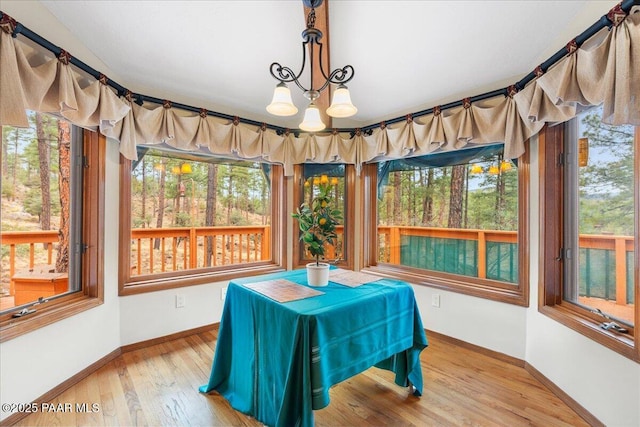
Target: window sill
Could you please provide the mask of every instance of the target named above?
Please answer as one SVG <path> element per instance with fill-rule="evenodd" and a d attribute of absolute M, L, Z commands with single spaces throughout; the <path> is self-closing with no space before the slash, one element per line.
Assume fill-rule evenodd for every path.
<path fill-rule="evenodd" d="M 241 268 L 233 267 L 214 271 L 200 272 L 185 272 L 179 276 L 164 277 L 142 276 L 136 278 L 137 280 L 130 280 L 121 284 L 119 292 L 119 296 L 124 296 L 191 286 L 232 280 L 237 278 L 254 276 L 284 271 L 283 267 L 273 264 L 264 264 Z"/>
<path fill-rule="evenodd" d="M 363 269 L 363 272 L 374 274 L 381 276 L 403 280 L 418 285 L 431 287 L 481 298 L 525 307 L 529 305 L 528 296 L 520 286 L 508 284 L 496 281 L 473 279 L 475 278 L 443 274 L 424 275 L 424 273 L 410 270 L 405 268 L 399 268 L 387 265 L 378 265 Z"/>
<path fill-rule="evenodd" d="M 636 362 L 640 362 L 640 350 L 634 346 L 634 329 L 630 329 L 630 333 L 622 334 L 600 328 L 601 321 L 596 321 L 582 314 L 578 311 L 560 304 L 555 306 L 543 306 L 539 308 L 539 312 L 600 344 Z"/>
<path fill-rule="evenodd" d="M 0 321 L 0 343 L 4 342 L 31 332 L 40 328 L 75 315 L 103 304 L 103 299 L 96 297 L 90 297 L 83 295 L 74 295 L 67 298 L 61 298 L 39 307 L 35 313 L 19 318 L 12 318 L 10 314 Z"/>

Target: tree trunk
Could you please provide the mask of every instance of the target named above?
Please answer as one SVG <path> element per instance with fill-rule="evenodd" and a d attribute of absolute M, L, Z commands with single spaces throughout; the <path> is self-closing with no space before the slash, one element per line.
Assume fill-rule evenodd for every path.
<path fill-rule="evenodd" d="M 262 184 L 261 207 L 262 205 L 261 211 L 262 221 L 262 225 L 266 225 L 267 223 L 267 217 L 266 212 L 268 211 L 266 208 L 267 200 L 267 196 L 266 185 L 264 181 L 264 179 Z"/>
<path fill-rule="evenodd" d="M 208 164 L 207 183 L 207 194 L 205 218 L 205 226 L 215 226 L 217 202 L 217 165 L 213 164 Z M 213 241 L 213 236 L 207 237 L 205 266 L 211 266 L 211 260 L 214 252 Z"/>
<path fill-rule="evenodd" d="M 17 189 L 16 184 L 17 186 L 17 175 L 18 161 L 18 157 L 19 135 L 17 127 L 15 133 L 15 140 L 14 153 L 13 164 L 12 181 L 13 189 L 11 201 L 15 201 L 16 197 Z"/>
<path fill-rule="evenodd" d="M 141 164 L 142 168 L 141 172 L 142 172 L 141 195 L 142 200 L 141 201 L 141 209 L 142 227 L 146 229 L 146 173 L 145 175 L 146 169 L 145 158 L 143 157 Z"/>
<path fill-rule="evenodd" d="M 461 228 L 462 224 L 463 193 L 464 181 L 464 172 L 467 166 L 463 165 L 457 165 L 452 167 L 452 171 L 450 189 L 449 216 L 448 219 L 448 228 Z"/>
<path fill-rule="evenodd" d="M 51 207 L 50 184 L 50 147 L 47 140 L 44 129 L 43 118 L 40 113 L 36 113 L 35 118 L 36 128 L 36 132 L 38 143 L 38 150 L 41 196 L 41 208 L 40 223 L 42 230 L 50 230 L 51 226 Z M 60 134 L 61 130 L 60 124 L 58 127 Z"/>
<path fill-rule="evenodd" d="M 176 191 L 176 195 L 174 201 L 174 206 L 173 225 L 175 226 L 177 222 L 180 211 L 180 197 L 184 190 L 180 174 L 177 175 Z"/>
<path fill-rule="evenodd" d="M 469 186 L 469 165 L 465 165 L 464 172 L 464 200 L 463 213 L 464 211 L 463 220 L 463 228 L 467 229 L 468 225 L 468 208 Z"/>
<path fill-rule="evenodd" d="M 233 200 L 232 196 L 233 192 L 233 169 L 230 165 L 229 170 L 229 181 L 228 192 L 227 201 L 228 199 L 227 208 L 227 224 L 225 225 L 231 225 L 231 212 L 233 204 Z"/>
<path fill-rule="evenodd" d="M 445 183 L 447 182 L 448 172 L 450 170 L 449 166 L 442 169 L 442 181 L 439 186 L 439 197 L 440 205 L 439 203 L 437 226 L 440 227 L 444 227 L 444 218 L 445 212 L 447 205 L 447 201 L 446 197 L 447 187 Z"/>
<path fill-rule="evenodd" d="M 9 133 L 6 134 L 6 140 L 3 136 L 2 143 L 2 179 L 4 180 L 7 178 L 9 169 L 8 158 Z M 18 128 L 12 129 L 16 135 L 16 139 L 17 141 Z"/>
<path fill-rule="evenodd" d="M 504 229 L 504 213 L 506 201 L 505 200 L 505 181 L 504 176 L 501 171 L 496 177 L 496 192 L 495 215 L 495 220 L 496 228 L 500 230 Z"/>
<path fill-rule="evenodd" d="M 189 197 L 187 196 L 185 183 L 183 181 L 182 188 L 183 192 L 182 193 L 182 199 L 183 207 L 182 209 L 185 214 L 187 214 L 190 212 L 189 207 L 189 202 L 188 204 Z M 184 225 L 186 224 L 182 224 L 180 225 Z"/>
<path fill-rule="evenodd" d="M 434 173 L 432 168 L 429 168 L 428 170 L 426 186 L 426 191 L 423 203 L 422 226 L 432 225 L 433 215 L 433 187 Z"/>
<path fill-rule="evenodd" d="M 393 175 L 393 225 L 401 225 L 402 223 L 401 195 L 401 175 L 399 171 L 394 171 L 392 177 Z"/>
<path fill-rule="evenodd" d="M 69 244 L 70 222 L 70 170 L 71 128 L 69 123 L 59 119 L 58 124 L 59 156 L 58 154 L 59 174 L 59 190 L 61 211 L 60 214 L 60 225 L 58 250 L 56 260 L 56 272 L 68 272 L 69 262 Z"/>
<path fill-rule="evenodd" d="M 163 226 L 163 221 L 165 205 L 165 192 L 166 170 L 166 158 L 161 158 L 161 164 L 159 180 L 158 189 L 158 208 L 156 224 L 156 228 L 161 229 Z M 155 239 L 154 244 L 154 249 L 156 250 L 160 249 L 160 239 Z"/>

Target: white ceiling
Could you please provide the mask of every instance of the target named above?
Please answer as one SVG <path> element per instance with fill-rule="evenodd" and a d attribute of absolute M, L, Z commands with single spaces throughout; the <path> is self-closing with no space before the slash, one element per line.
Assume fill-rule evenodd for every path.
<path fill-rule="evenodd" d="M 606 13 L 617 1 L 534 1 L 388 1 L 324 0 L 329 2 L 330 61 L 333 69 L 349 64 L 355 68 L 355 77 L 349 84 L 353 102 L 360 109 L 355 117 L 334 120 L 333 127 L 360 127 L 507 86 L 519 80 Z M 41 1 L 64 26 L 113 71 L 116 81 L 134 92 L 285 127 L 298 128 L 306 103 L 297 87 L 291 86 L 299 113 L 291 118 L 273 117 L 265 111 L 277 82 L 269 73 L 269 66 L 274 60 L 297 70 L 301 63 L 301 33 L 305 25 L 302 2 L 298 0 L 256 1 L 55 1 Z"/>

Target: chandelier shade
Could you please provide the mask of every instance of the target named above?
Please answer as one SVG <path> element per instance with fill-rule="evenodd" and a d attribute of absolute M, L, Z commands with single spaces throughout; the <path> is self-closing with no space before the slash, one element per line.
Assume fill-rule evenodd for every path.
<path fill-rule="evenodd" d="M 323 45 L 320 41 L 323 35 L 321 31 L 315 27 L 315 7 L 322 5 L 322 0 L 303 0 L 303 4 L 311 9 L 307 17 L 306 29 L 302 33 L 303 40 L 302 45 L 303 55 L 301 68 L 297 75 L 289 66 L 284 66 L 277 62 L 272 63 L 270 67 L 270 73 L 279 82 L 275 89 L 272 101 L 266 108 L 269 113 L 280 116 L 287 116 L 296 114 L 298 110 L 292 102 L 291 95 L 286 83 L 295 83 L 303 92 L 305 97 L 311 101 L 305 112 L 305 116 L 299 128 L 308 131 L 312 128 L 316 131 L 326 127 L 320 119 L 319 111 L 314 102 L 330 84 L 339 85 L 334 92 L 331 105 L 326 111 L 329 116 L 337 118 L 345 118 L 356 114 L 357 109 L 352 103 L 349 91 L 345 85 L 354 77 L 354 68 L 350 65 L 335 69 L 328 74 L 322 61 Z M 311 85 L 307 89 L 299 80 L 302 75 L 307 63 L 307 51 L 309 57 Z M 325 81 L 318 88 L 314 88 L 314 73 L 318 69 Z M 319 66 L 313 66 L 317 53 Z M 317 122 L 315 116 L 317 112 Z"/>
<path fill-rule="evenodd" d="M 298 126 L 303 130 L 309 132 L 316 132 L 325 129 L 326 125 L 322 121 L 320 116 L 320 112 L 316 105 L 312 101 L 305 111 L 303 122 Z"/>
<path fill-rule="evenodd" d="M 290 90 L 285 83 L 282 82 L 277 85 L 274 91 L 272 101 L 265 109 L 271 114 L 279 116 L 289 116 L 294 115 L 298 112 L 298 108 L 293 104 Z"/>
<path fill-rule="evenodd" d="M 348 89 L 343 83 L 334 91 L 331 105 L 326 111 L 329 116 L 337 118 L 343 118 L 350 117 L 357 113 L 357 108 L 352 104 L 350 94 Z"/>

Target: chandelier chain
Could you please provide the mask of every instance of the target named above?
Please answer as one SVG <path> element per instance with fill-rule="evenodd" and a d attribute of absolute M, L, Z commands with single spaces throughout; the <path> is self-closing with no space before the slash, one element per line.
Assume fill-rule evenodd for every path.
<path fill-rule="evenodd" d="M 316 16 L 315 12 L 315 8 L 312 8 L 307 17 L 307 22 L 306 26 L 308 29 L 315 28 Z"/>

